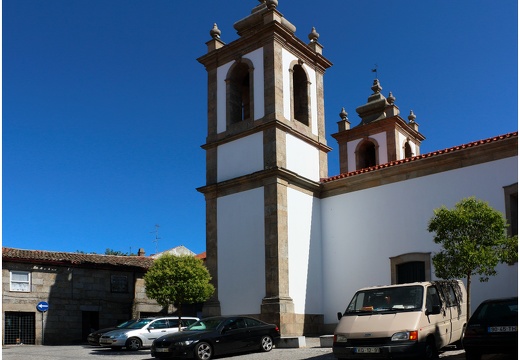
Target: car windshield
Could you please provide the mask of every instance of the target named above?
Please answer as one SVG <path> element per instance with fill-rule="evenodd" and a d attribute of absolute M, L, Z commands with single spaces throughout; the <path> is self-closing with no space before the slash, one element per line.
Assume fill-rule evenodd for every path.
<path fill-rule="evenodd" d="M 142 328 L 153 320 L 154 319 L 138 319 L 138 320 L 131 324 L 130 324 L 124 328 L 131 329 L 140 329 Z"/>
<path fill-rule="evenodd" d="M 500 322 L 506 322 L 512 320 L 516 320 L 518 317 L 518 303 L 516 299 L 512 299 L 508 300 L 504 300 L 498 301 L 486 302 L 480 305 L 473 316 L 472 322 L 487 322 L 491 321 Z"/>
<path fill-rule="evenodd" d="M 117 328 L 126 328 L 132 324 L 138 321 L 137 319 L 131 319 L 133 320 L 129 320 L 122 323 L 118 325 L 117 324 Z"/>
<path fill-rule="evenodd" d="M 371 289 L 359 291 L 355 294 L 346 310 L 344 315 L 350 315 L 362 313 L 387 312 L 400 312 L 421 310 L 423 297 L 423 286 L 403 286 L 401 287 L 394 287 Z"/>
<path fill-rule="evenodd" d="M 211 319 L 203 319 L 198 321 L 186 328 L 186 331 L 200 331 L 215 330 L 222 323 L 223 319 L 219 318 L 213 319 L 209 318 Z"/>

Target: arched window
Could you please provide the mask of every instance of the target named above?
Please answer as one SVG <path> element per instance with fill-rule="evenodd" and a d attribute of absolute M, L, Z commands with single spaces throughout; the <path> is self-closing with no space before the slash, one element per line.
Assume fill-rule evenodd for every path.
<path fill-rule="evenodd" d="M 413 155 L 412 149 L 408 141 L 404 143 L 404 154 L 405 158 L 409 158 L 413 156 L 414 154 Z"/>
<path fill-rule="evenodd" d="M 376 145 L 371 141 L 365 139 L 358 147 L 356 154 L 356 168 L 357 170 L 377 165 L 376 156 Z"/>
<path fill-rule="evenodd" d="M 306 73 L 302 66 L 298 64 L 293 67 L 292 72 L 292 83 L 293 87 L 292 89 L 293 113 L 294 119 L 306 125 L 309 125 L 309 92 L 308 88 L 309 84 Z"/>
<path fill-rule="evenodd" d="M 232 67 L 227 82 L 227 101 L 228 125 L 251 119 L 252 113 L 252 86 L 250 66 L 245 62 L 239 62 Z"/>

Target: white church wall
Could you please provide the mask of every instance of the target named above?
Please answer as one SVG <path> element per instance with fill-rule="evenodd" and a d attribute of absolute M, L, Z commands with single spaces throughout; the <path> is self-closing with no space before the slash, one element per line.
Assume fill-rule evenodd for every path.
<path fill-rule="evenodd" d="M 317 100 L 317 86 L 316 74 L 315 70 L 310 67 L 306 64 L 303 65 L 309 77 L 310 87 L 310 111 L 311 109 L 310 120 L 311 130 L 314 135 L 318 135 L 318 123 Z"/>
<path fill-rule="evenodd" d="M 288 231 L 289 287 L 289 296 L 293 299 L 295 312 L 301 314 L 305 313 L 310 314 L 322 313 L 322 300 L 321 241 L 320 237 L 321 227 L 319 200 L 311 195 L 289 188 L 287 193 Z"/>
<path fill-rule="evenodd" d="M 265 295 L 265 270 L 264 209 L 264 194 L 263 187 L 243 192 L 218 198 L 217 204 L 218 270 L 218 297 L 220 301 L 222 315 L 241 314 L 259 314 L 261 302 Z"/>
<path fill-rule="evenodd" d="M 264 165 L 263 158 L 263 133 L 259 132 L 219 146 L 217 150 L 217 178 L 219 182 L 231 179 L 240 176 L 252 173 L 263 169 Z"/>
<path fill-rule="evenodd" d="M 229 62 L 217 68 L 217 129 L 217 133 L 221 133 L 226 131 L 226 94 L 227 94 L 225 81 L 230 68 L 233 64 L 233 62 Z"/>
<path fill-rule="evenodd" d="M 504 212 L 505 208 L 503 187 L 517 182 L 518 158 L 513 157 L 469 167 L 345 194 L 323 199 L 321 203 L 322 209 L 324 284 L 324 307 L 325 323 L 336 323 L 336 311 L 343 311 L 357 289 L 365 286 L 391 284 L 390 257 L 412 252 L 435 252 L 441 249 L 433 242 L 433 235 L 427 231 L 428 220 L 433 216 L 433 210 L 444 205 L 451 208 L 464 197 L 474 196 L 487 202 L 496 209 Z M 488 283 L 473 282 L 472 309 L 487 296 L 507 296 L 517 294 L 517 265 L 510 267 Z"/>
<path fill-rule="evenodd" d="M 244 55 L 243 58 L 248 59 L 253 63 L 254 71 L 253 75 L 254 83 L 254 118 L 255 120 L 263 117 L 265 113 L 264 98 L 264 76 L 263 53 L 263 48 L 260 48 Z M 234 63 L 233 61 L 218 67 L 217 72 L 217 134 L 226 131 L 226 80 L 229 70 Z"/>
<path fill-rule="evenodd" d="M 296 57 L 286 50 L 282 48 L 282 55 L 283 77 L 283 105 L 284 117 L 289 120 L 293 119 L 292 118 L 291 113 L 291 99 L 290 95 L 291 93 L 290 88 L 291 80 L 290 75 L 291 77 L 291 73 L 289 70 L 291 62 L 298 60 Z"/>
<path fill-rule="evenodd" d="M 294 136 L 287 133 L 286 138 L 286 163 L 287 169 L 297 173 L 302 176 L 315 181 L 319 181 L 319 151 L 314 147 Z"/>
<path fill-rule="evenodd" d="M 264 98 L 264 74 L 263 51 L 263 47 L 256 50 L 243 56 L 243 58 L 249 59 L 253 63 L 254 69 L 253 77 L 254 79 L 254 121 L 263 117 L 265 113 Z"/>

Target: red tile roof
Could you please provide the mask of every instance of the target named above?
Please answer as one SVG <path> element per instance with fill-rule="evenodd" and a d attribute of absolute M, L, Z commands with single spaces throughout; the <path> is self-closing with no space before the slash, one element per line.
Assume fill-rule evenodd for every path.
<path fill-rule="evenodd" d="M 340 179 L 357 175 L 363 173 L 365 173 L 402 164 L 436 156 L 462 150 L 473 147 L 479 146 L 490 143 L 499 141 L 513 137 L 518 137 L 518 131 L 482 140 L 476 141 L 442 150 L 439 150 L 425 154 L 403 159 L 358 170 L 326 178 L 322 178 L 321 182 L 325 183 Z"/>
<path fill-rule="evenodd" d="M 149 257 L 141 256 L 125 256 L 105 255 L 47 251 L 33 250 L 27 250 L 2 247 L 2 258 L 4 262 L 7 261 L 42 263 L 65 264 L 79 265 L 96 266 L 124 266 L 141 268 L 145 270 L 149 268 L 152 264 L 154 259 Z"/>

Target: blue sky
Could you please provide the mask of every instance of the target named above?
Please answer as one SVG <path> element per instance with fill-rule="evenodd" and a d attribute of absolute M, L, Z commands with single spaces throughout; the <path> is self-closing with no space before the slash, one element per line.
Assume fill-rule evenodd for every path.
<path fill-rule="evenodd" d="M 195 59 L 205 54 L 210 29 L 216 21 L 226 44 L 238 39 L 232 24 L 249 14 L 257 0 L 206 0 L 188 1 L 166 0 L 3 0 L 2 199 L 2 246 L 40 250 L 104 253 L 106 249 L 135 253 L 141 247 L 150 255 L 182 244 L 197 253 L 205 251 L 205 200 L 196 188 L 205 185 L 205 153 L 200 147 L 206 140 L 206 70 Z M 336 141 L 329 135 L 336 132 L 340 109 L 344 106 L 354 127 L 359 121 L 355 109 L 367 101 L 374 76 L 371 70 L 376 64 L 384 96 L 391 90 L 404 118 L 413 109 L 421 133 L 427 137 L 420 150 L 425 153 L 518 130 L 518 12 L 516 0 L 398 0 L 394 1 L 330 0 L 323 2 L 307 0 L 279 0 L 278 10 L 297 27 L 296 35 L 305 42 L 313 25 L 319 34 L 324 56 L 334 64 L 325 74 L 325 103 L 328 143 L 333 149 L 329 156 L 329 176 L 339 173 Z M 157 223 L 159 240 L 155 242 Z"/>

